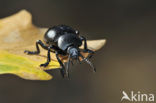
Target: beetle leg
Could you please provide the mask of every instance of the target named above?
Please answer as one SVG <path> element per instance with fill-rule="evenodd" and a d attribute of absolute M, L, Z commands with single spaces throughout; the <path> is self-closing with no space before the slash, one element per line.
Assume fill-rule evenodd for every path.
<path fill-rule="evenodd" d="M 55 55 L 56 53 L 56 57 L 59 63 L 62 67 L 60 70 L 60 72 L 63 78 L 64 78 L 65 74 L 65 68 L 63 64 L 58 55 L 58 52 L 56 50 Z"/>
<path fill-rule="evenodd" d="M 58 50 L 54 47 L 56 46 L 51 45 L 53 46 L 48 47 L 47 60 L 47 62 L 43 64 L 39 65 L 45 67 L 49 65 L 49 63 L 51 60 L 50 53 L 52 48 L 53 49 L 57 51 Z"/>
<path fill-rule="evenodd" d="M 50 60 L 51 62 L 50 53 L 50 46 L 48 49 L 47 58 L 47 62 L 43 64 L 39 65 L 45 67 L 49 65 Z"/>
<path fill-rule="evenodd" d="M 92 68 L 94 72 L 96 72 L 96 68 L 94 66 L 91 61 L 90 62 L 88 58 L 84 58 L 82 54 L 79 53 L 79 55 L 83 60 L 81 61 L 84 61 L 89 64 Z"/>
<path fill-rule="evenodd" d="M 48 50 L 48 48 L 41 40 L 37 40 L 36 43 L 36 51 L 32 51 L 26 50 L 23 52 L 30 55 L 33 54 L 31 55 L 35 54 L 39 54 L 40 52 L 39 45 L 43 48 L 47 50 Z"/>
<path fill-rule="evenodd" d="M 81 41 L 84 41 L 84 48 L 83 52 L 94 53 L 94 51 L 93 51 L 89 49 L 88 49 L 87 45 L 87 41 L 85 37 L 81 36 L 80 37 Z"/>

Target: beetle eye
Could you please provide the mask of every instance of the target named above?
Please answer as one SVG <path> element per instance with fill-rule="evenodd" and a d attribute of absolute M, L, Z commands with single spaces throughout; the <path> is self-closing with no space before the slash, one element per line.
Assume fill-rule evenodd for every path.
<path fill-rule="evenodd" d="M 77 34 L 79 34 L 79 31 L 77 30 L 74 32 Z"/>

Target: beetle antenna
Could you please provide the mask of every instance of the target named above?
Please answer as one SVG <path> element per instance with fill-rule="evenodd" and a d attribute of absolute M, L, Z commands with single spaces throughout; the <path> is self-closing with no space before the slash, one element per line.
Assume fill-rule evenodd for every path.
<path fill-rule="evenodd" d="M 90 65 L 94 72 L 96 72 L 96 69 L 91 61 L 90 62 L 88 58 L 84 58 L 84 57 L 80 52 L 79 55 L 83 60 L 81 60 L 86 62 L 86 63 Z"/>
<path fill-rule="evenodd" d="M 71 61 L 70 58 L 71 56 L 69 54 L 68 59 L 66 71 L 67 76 L 69 79 L 69 69 Z"/>
<path fill-rule="evenodd" d="M 90 59 L 85 58 L 84 60 L 92 67 L 94 72 L 96 72 L 96 69 L 91 61 L 88 60 Z"/>

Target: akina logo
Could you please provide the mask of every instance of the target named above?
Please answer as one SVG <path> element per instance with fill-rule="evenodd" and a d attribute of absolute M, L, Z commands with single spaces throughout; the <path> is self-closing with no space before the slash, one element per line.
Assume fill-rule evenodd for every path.
<path fill-rule="evenodd" d="M 123 95 L 121 99 L 121 101 L 127 101 L 125 100 L 130 101 L 134 102 L 132 101 L 136 102 L 140 102 L 144 101 L 149 102 L 154 102 L 154 94 L 150 93 L 150 94 L 141 93 L 140 91 L 136 92 L 132 91 L 128 94 L 124 91 L 122 91 L 122 95 Z"/>

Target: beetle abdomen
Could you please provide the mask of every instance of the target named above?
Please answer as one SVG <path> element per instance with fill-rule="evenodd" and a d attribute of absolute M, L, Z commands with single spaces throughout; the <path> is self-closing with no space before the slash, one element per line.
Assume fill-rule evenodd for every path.
<path fill-rule="evenodd" d="M 66 50 L 68 47 L 72 45 L 73 46 L 78 48 L 78 47 L 82 45 L 82 42 L 77 35 L 70 33 L 65 33 L 65 34 L 59 37 L 58 40 L 58 47 L 63 50 Z"/>

